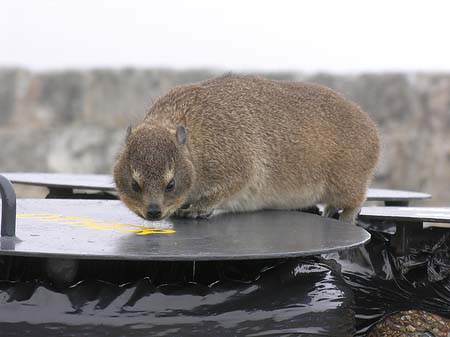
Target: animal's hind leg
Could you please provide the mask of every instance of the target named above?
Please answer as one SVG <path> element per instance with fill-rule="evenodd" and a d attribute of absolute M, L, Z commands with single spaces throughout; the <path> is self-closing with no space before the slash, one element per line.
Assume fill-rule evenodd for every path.
<path fill-rule="evenodd" d="M 335 205 L 342 209 L 339 219 L 341 221 L 349 223 L 354 224 L 361 207 L 365 200 L 366 193 L 367 187 L 367 182 L 362 182 L 354 181 L 352 185 L 348 184 L 347 188 L 341 189 L 340 193 L 335 196 Z"/>
<path fill-rule="evenodd" d="M 344 208 L 342 213 L 340 215 L 339 220 L 344 222 L 348 222 L 354 224 L 355 222 L 356 216 L 358 215 L 360 208 L 358 207 L 354 208 Z"/>
<path fill-rule="evenodd" d="M 330 205 L 326 205 L 323 212 L 323 216 L 330 218 L 333 218 L 338 211 L 338 208 L 335 207 Z"/>

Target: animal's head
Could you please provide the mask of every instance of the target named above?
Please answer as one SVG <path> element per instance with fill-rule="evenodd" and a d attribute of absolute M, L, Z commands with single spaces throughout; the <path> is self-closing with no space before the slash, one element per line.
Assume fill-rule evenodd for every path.
<path fill-rule="evenodd" d="M 134 130 L 129 129 L 125 147 L 119 156 L 114 168 L 114 178 L 120 198 L 130 209 L 140 216 L 148 220 L 161 220 L 171 215 L 186 202 L 195 178 L 194 168 L 188 157 L 186 128 L 179 126 L 174 130 L 161 126 L 151 126 L 143 124 Z"/>

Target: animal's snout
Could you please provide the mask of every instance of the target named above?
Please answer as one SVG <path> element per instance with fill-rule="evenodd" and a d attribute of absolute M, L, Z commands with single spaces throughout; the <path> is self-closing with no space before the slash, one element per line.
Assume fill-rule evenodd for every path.
<path fill-rule="evenodd" d="M 150 219 L 159 219 L 161 215 L 161 209 L 159 205 L 155 204 L 150 204 L 147 213 L 147 218 Z"/>

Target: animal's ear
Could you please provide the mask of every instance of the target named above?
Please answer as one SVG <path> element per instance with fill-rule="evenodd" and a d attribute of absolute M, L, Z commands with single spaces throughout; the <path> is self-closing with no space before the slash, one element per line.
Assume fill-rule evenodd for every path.
<path fill-rule="evenodd" d="M 187 137 L 187 132 L 185 127 L 180 125 L 176 127 L 176 138 L 179 145 L 183 145 L 186 143 Z"/>
<path fill-rule="evenodd" d="M 128 140 L 132 132 L 132 127 L 130 124 L 127 128 L 126 133 L 125 141 L 129 141 Z"/>

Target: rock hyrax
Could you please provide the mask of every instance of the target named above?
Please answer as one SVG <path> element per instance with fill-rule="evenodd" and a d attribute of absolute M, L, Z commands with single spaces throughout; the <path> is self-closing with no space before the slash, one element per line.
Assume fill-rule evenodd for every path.
<path fill-rule="evenodd" d="M 215 208 L 230 211 L 249 211 L 261 209 L 299 209 L 322 203 L 326 205 L 324 215 L 329 216 L 342 209 L 340 220 L 353 222 L 363 202 L 379 156 L 379 138 L 376 126 L 365 112 L 356 105 L 330 89 L 313 84 L 269 80 L 258 77 L 229 75 L 193 84 L 174 88 L 155 102 L 142 122 L 128 133 L 125 147 L 119 155 L 114 171 L 115 182 L 121 199 L 132 211 L 149 220 L 160 220 L 173 214 L 188 217 L 207 217 Z"/>

